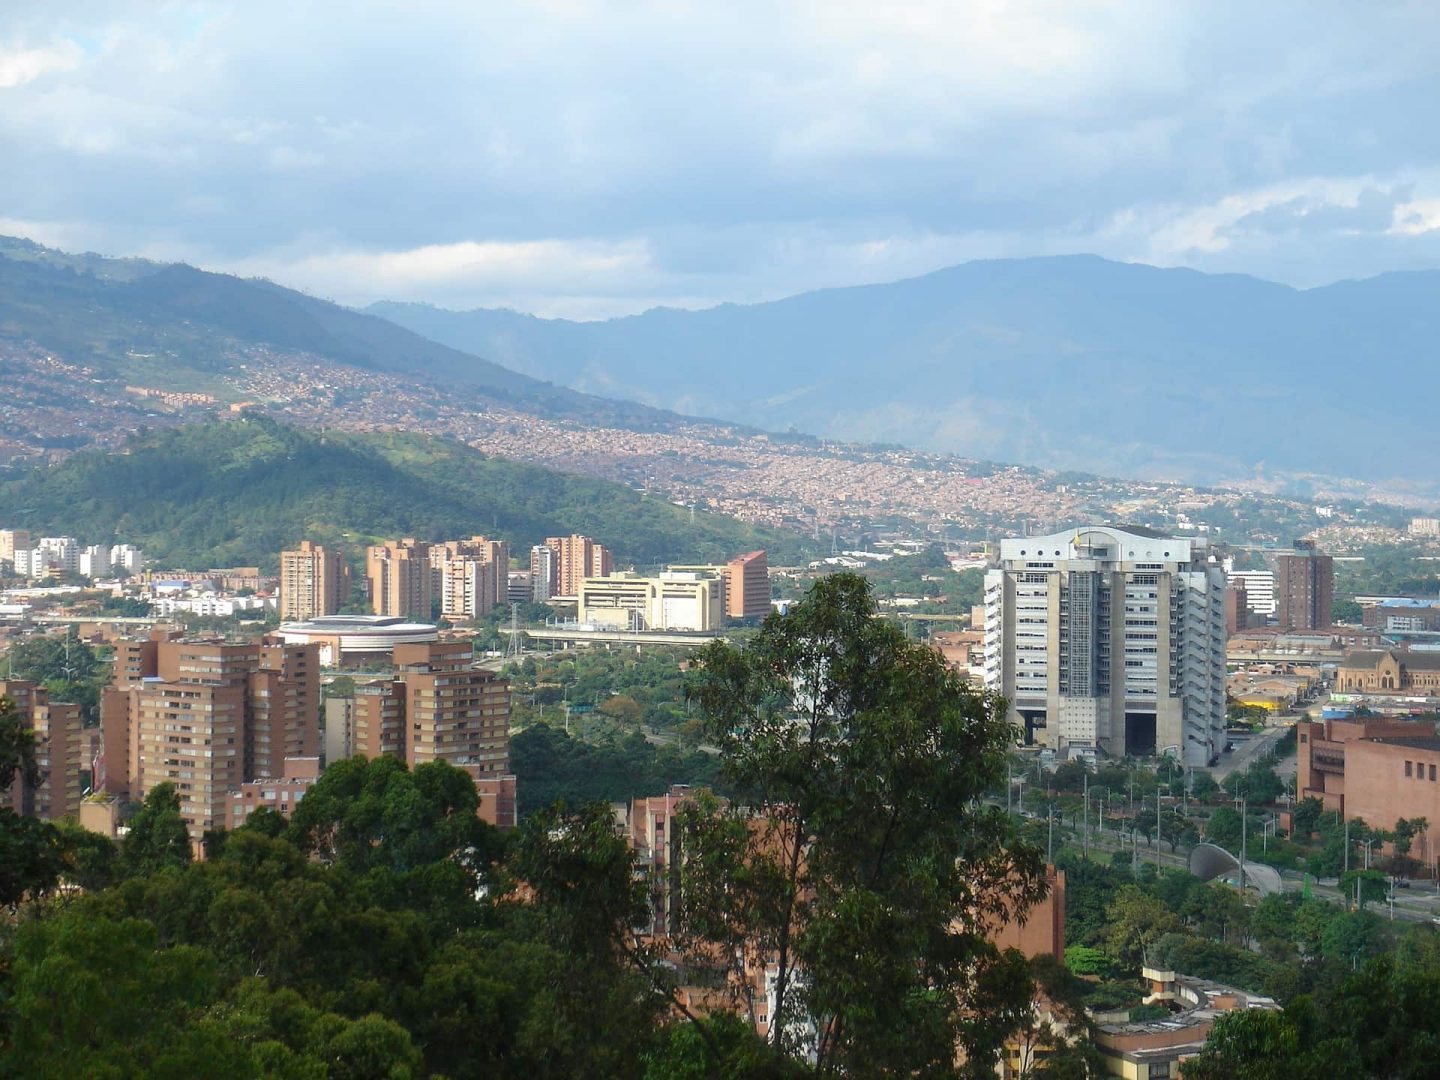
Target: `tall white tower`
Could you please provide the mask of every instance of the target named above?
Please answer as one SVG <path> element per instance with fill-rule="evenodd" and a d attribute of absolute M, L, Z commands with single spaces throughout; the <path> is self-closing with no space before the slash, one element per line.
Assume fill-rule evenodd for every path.
<path fill-rule="evenodd" d="M 987 573 L 985 583 L 985 684 L 1008 698 L 1011 721 L 1024 727 L 1027 742 L 1052 747 L 1066 756 L 1141 756 L 1169 752 L 1187 764 L 1204 765 L 1223 747 L 1225 719 L 1225 574 L 1210 558 L 1205 539 L 1168 536 L 1143 527 L 1085 527 L 1049 536 L 1003 540 L 1000 567 Z"/>

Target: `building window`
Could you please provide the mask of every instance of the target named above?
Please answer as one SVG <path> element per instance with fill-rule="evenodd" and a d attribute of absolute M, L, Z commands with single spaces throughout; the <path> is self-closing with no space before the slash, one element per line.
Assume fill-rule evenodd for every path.
<path fill-rule="evenodd" d="M 1433 782 L 1437 780 L 1437 766 L 1434 764 L 1429 764 L 1429 780 Z"/>
<path fill-rule="evenodd" d="M 1404 764 L 1405 776 L 1409 778 L 1412 774 L 1412 762 L 1407 760 Z"/>

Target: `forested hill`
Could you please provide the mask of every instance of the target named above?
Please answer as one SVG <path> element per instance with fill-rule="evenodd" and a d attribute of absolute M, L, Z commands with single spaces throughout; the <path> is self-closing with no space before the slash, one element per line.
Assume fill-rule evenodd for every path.
<path fill-rule="evenodd" d="M 345 366 L 443 380 L 527 412 L 644 429 L 664 427 L 678 418 L 640 404 L 595 397 L 529 377 L 460 350 L 437 343 L 389 322 L 263 280 L 243 279 L 186 266 L 62 253 L 19 238 L 0 237 L 0 344 L 32 344 L 105 377 L 183 389 L 209 377 L 231 373 L 242 366 L 244 348 L 315 357 Z"/>
<path fill-rule="evenodd" d="M 621 561 L 641 564 L 720 559 L 760 547 L 772 551 L 772 562 L 799 558 L 805 538 L 711 514 L 695 513 L 620 485 L 488 456 L 451 440 L 401 433 L 317 433 L 250 416 L 134 436 L 123 453 L 81 452 L 52 467 L 32 469 L 0 484 L 0 524 L 49 535 L 73 535 L 87 543 L 122 541 L 138 544 L 161 565 L 201 568 L 230 565 L 276 566 L 279 551 L 305 537 L 343 544 L 353 551 L 373 539 L 406 536 L 434 539 L 485 534 L 509 540 L 516 551 L 552 535 L 584 532 L 611 547 Z"/>

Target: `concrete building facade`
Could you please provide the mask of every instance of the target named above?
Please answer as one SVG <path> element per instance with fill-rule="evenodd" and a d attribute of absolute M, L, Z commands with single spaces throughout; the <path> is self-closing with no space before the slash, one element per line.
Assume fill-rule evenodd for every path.
<path fill-rule="evenodd" d="M 508 763 L 510 700 L 508 679 L 474 667 L 473 646 L 465 640 L 396 646 L 394 678 L 357 682 L 352 699 L 332 699 L 326 703 L 326 763 L 358 754 L 369 759 L 389 754 L 413 766 L 441 760 L 467 771 L 481 796 L 481 817 L 505 828 L 515 825 L 515 780 Z"/>
<path fill-rule="evenodd" d="M 720 575 L 698 571 L 669 571 L 654 577 L 641 577 L 628 573 L 583 579 L 579 586 L 577 616 L 579 622 L 613 629 L 694 632 L 715 632 L 722 627 L 724 620 L 723 583 Z"/>
<path fill-rule="evenodd" d="M 1172 750 L 1187 764 L 1204 766 L 1221 751 L 1225 724 L 1225 574 L 1211 561 L 1205 539 L 1173 537 L 1139 527 L 1090 527 L 1048 536 L 1003 540 L 999 568 L 987 573 L 985 581 L 985 683 L 1010 701 L 1010 720 L 1023 728 L 1026 742 L 1048 746 L 1068 756 L 1147 755 Z"/>
<path fill-rule="evenodd" d="M 542 544 L 531 547 L 530 578 L 530 599 L 536 603 L 544 603 L 557 593 L 557 556 L 555 550 L 548 545 Z"/>
<path fill-rule="evenodd" d="M 466 540 L 446 541 L 431 546 L 432 593 L 440 602 L 441 617 L 452 620 L 472 620 L 484 617 L 498 604 L 505 603 L 508 587 L 509 547 L 507 542 L 490 540 L 483 536 L 474 536 Z"/>
<path fill-rule="evenodd" d="M 1271 570 L 1227 570 L 1227 581 L 1235 584 L 1245 591 L 1248 610 L 1253 614 L 1267 619 L 1275 615 L 1277 609 L 1276 598 L 1276 579 L 1275 572 Z"/>

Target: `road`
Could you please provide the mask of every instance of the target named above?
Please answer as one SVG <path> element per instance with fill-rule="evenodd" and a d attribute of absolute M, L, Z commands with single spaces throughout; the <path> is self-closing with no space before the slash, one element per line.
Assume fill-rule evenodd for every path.
<path fill-rule="evenodd" d="M 1262 756 L 1278 742 L 1289 728 L 1275 728 L 1266 731 L 1243 742 L 1237 742 L 1235 751 L 1222 755 L 1220 763 L 1210 770 L 1216 781 L 1222 783 L 1232 772 L 1246 770 L 1249 765 Z"/>
<path fill-rule="evenodd" d="M 1434 881 L 1415 880 L 1411 888 L 1397 890 L 1393 913 L 1395 919 L 1416 922 L 1430 922 L 1440 919 L 1440 889 Z M 1139 861 L 1188 871 L 1189 852 L 1171 853 L 1162 845 L 1159 852 L 1142 838 L 1139 847 Z M 1099 834 L 1092 832 L 1083 846 L 1093 851 L 1110 852 L 1135 850 L 1129 834 L 1118 835 L 1111 830 Z M 1338 904 L 1343 900 L 1335 883 L 1321 883 L 1311 879 L 1309 885 L 1312 896 Z M 1281 875 L 1286 892 L 1302 892 L 1306 886 L 1303 876 L 1296 871 L 1282 870 Z M 1389 905 L 1371 902 L 1366 908 L 1382 915 L 1389 913 Z M 1079 840 L 1072 835 L 1067 838 L 1073 847 Z"/>

